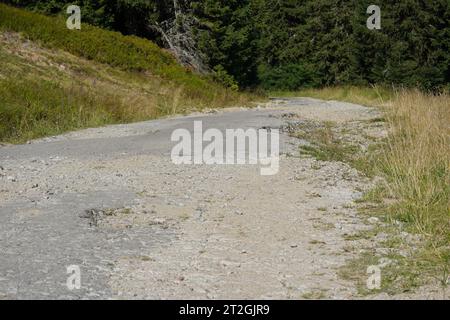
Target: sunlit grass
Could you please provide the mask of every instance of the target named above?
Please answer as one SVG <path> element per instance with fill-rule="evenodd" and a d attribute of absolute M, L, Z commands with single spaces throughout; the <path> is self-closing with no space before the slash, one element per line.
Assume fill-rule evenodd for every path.
<path fill-rule="evenodd" d="M 368 106 L 377 106 L 392 100 L 395 93 L 393 89 L 380 86 L 367 87 L 349 86 L 341 86 L 337 87 L 327 87 L 319 89 L 304 89 L 297 91 L 285 92 L 287 91 L 276 91 L 270 92 L 270 96 L 275 97 L 309 97 L 327 100 L 332 100 L 348 102 L 360 104 Z"/>
<path fill-rule="evenodd" d="M 443 285 L 447 281 L 450 271 L 450 96 L 446 94 L 429 94 L 416 90 L 399 90 L 380 88 L 335 87 L 320 89 L 311 89 L 290 93 L 272 93 L 273 96 L 305 96 L 329 100 L 338 100 L 378 107 L 384 114 L 382 119 L 388 130 L 388 138 L 377 145 L 376 151 L 368 154 L 370 158 L 362 162 L 370 163 L 370 167 L 356 166 L 360 170 L 365 171 L 370 168 L 372 174 L 383 178 L 381 184 L 366 194 L 365 200 L 375 205 L 370 206 L 371 214 L 378 214 L 383 220 L 392 224 L 398 232 L 405 231 L 419 235 L 421 240 L 418 248 L 411 247 L 412 254 L 410 259 L 402 259 L 402 265 L 416 276 L 438 279 Z M 354 161 L 349 160 L 351 154 L 334 143 L 329 133 L 315 138 L 315 145 L 320 147 L 309 150 L 312 155 L 326 159 L 331 156 L 334 160 L 347 162 L 354 165 Z M 408 246 L 407 242 L 402 246 Z M 407 270 L 401 271 L 406 274 Z"/>
<path fill-rule="evenodd" d="M 213 81 L 209 77 L 198 75 L 179 65 L 173 57 L 146 39 L 131 37 L 83 24 L 81 30 L 67 30 L 64 19 L 45 16 L 0 4 L 0 142 L 23 142 L 30 139 L 56 134 L 80 128 L 152 119 L 163 116 L 186 113 L 205 108 L 217 108 L 240 105 L 244 106 L 261 97 L 254 94 L 232 91 Z"/>

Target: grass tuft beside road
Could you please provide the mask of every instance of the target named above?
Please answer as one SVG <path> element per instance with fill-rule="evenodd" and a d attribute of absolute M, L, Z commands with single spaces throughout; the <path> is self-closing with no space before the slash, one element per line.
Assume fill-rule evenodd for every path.
<path fill-rule="evenodd" d="M 448 94 L 435 95 L 413 90 L 393 90 L 381 88 L 367 88 L 348 87 L 344 88 L 328 88 L 317 90 L 312 89 L 286 94 L 290 96 L 305 96 L 329 100 L 340 100 L 379 108 L 385 115 L 378 121 L 384 121 L 388 132 L 387 138 L 374 144 L 361 159 L 357 150 L 335 138 L 331 126 L 326 126 L 308 137 L 313 143 L 309 146 L 303 148 L 303 152 L 323 160 L 347 162 L 368 176 L 381 176 L 383 182 L 366 194 L 363 200 L 367 203 L 366 210 L 369 214 L 379 216 L 388 226 L 379 232 L 387 232 L 400 241 L 390 241 L 389 247 L 408 251 L 408 258 L 397 256 L 397 268 L 387 268 L 385 280 L 392 286 L 405 290 L 419 283 L 418 279 L 436 279 L 445 287 L 448 283 L 450 272 L 450 98 Z M 414 243 L 396 236 L 405 232 L 418 236 Z M 272 95 L 287 95 L 277 92 Z"/>
<path fill-rule="evenodd" d="M 390 217 L 403 223 L 412 231 L 420 234 L 427 240 L 425 258 L 433 260 L 442 267 L 442 273 L 448 275 L 450 270 L 450 101 L 449 95 L 433 96 L 415 91 L 411 92 L 398 92 L 390 108 L 385 108 L 388 125 L 390 129 L 389 137 L 381 155 L 379 166 L 381 174 L 385 177 L 387 182 L 385 186 L 388 195 L 396 200 L 388 209 Z"/>

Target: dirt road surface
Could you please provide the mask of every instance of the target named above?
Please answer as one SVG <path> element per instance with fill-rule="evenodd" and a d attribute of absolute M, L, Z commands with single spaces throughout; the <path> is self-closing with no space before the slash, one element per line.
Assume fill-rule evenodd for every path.
<path fill-rule="evenodd" d="M 293 121 L 329 121 L 342 124 L 367 120 L 379 116 L 374 109 L 342 102 L 327 102 L 306 98 L 278 99 L 254 109 L 237 108 L 139 123 L 84 130 L 31 142 L 24 145 L 0 147 L 0 298 L 17 299 L 171 299 L 225 299 L 248 298 L 299 299 L 311 297 L 341 299 L 358 297 L 354 284 L 340 279 L 337 270 L 359 252 L 345 249 L 348 244 L 343 236 L 368 227 L 357 214 L 354 202 L 371 183 L 344 163 L 318 161 L 311 157 L 300 157 L 298 146 L 306 141 L 290 137 L 282 132 L 280 169 L 278 175 L 262 176 L 256 165 L 174 165 L 169 155 L 174 144 L 170 139 L 173 130 L 181 127 L 192 131 L 194 121 L 202 120 L 205 129 L 282 128 Z M 67 266 L 78 265 L 81 273 L 81 289 L 69 290 Z"/>

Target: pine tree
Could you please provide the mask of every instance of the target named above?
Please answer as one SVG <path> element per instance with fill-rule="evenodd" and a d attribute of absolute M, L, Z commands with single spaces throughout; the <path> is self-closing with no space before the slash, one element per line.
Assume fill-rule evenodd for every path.
<path fill-rule="evenodd" d="M 82 5 L 83 21 L 122 32 L 148 38 L 163 46 L 171 47 L 161 31 L 162 24 L 169 22 L 175 36 L 192 32 L 192 40 L 188 41 L 189 51 L 198 50 L 202 58 L 221 80 L 233 86 L 235 78 L 243 87 L 260 85 L 267 88 L 295 89 L 302 86 L 311 86 L 345 84 L 370 84 L 377 83 L 419 87 L 436 91 L 450 84 L 450 0 L 376 0 L 381 9 L 381 30 L 369 30 L 366 25 L 368 15 L 366 11 L 373 0 L 173 0 L 2 0 L 10 3 L 49 14 L 65 14 L 64 10 L 68 4 Z M 191 22 L 187 31 L 176 12 L 182 10 Z"/>

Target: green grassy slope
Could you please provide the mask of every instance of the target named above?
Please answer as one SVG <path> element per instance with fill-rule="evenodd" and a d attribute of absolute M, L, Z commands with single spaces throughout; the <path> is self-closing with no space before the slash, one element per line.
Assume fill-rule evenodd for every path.
<path fill-rule="evenodd" d="M 246 94 L 231 91 L 205 77 L 193 73 L 178 64 L 172 56 L 148 40 L 109 31 L 83 24 L 81 30 L 68 30 L 64 19 L 45 16 L 0 4 L 0 141 L 21 142 L 33 138 L 60 133 L 69 130 L 112 123 L 138 121 L 176 113 L 181 113 L 205 107 L 221 107 L 247 103 L 254 98 Z"/>

